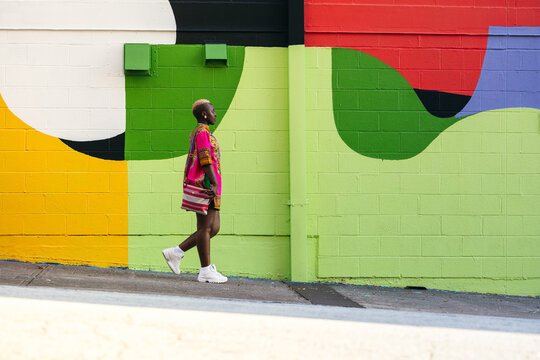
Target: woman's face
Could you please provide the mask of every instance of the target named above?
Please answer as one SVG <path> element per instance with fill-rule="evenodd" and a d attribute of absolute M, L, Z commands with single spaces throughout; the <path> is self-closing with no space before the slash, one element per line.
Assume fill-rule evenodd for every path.
<path fill-rule="evenodd" d="M 209 125 L 213 125 L 215 124 L 217 115 L 216 115 L 214 107 L 212 104 L 209 104 L 208 107 L 208 111 L 204 112 L 206 113 L 206 119 L 205 119 L 208 123 Z"/>

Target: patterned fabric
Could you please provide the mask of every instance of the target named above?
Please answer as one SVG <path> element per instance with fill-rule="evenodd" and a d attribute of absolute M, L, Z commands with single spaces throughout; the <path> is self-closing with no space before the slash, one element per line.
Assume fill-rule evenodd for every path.
<path fill-rule="evenodd" d="M 207 216 L 207 211 L 210 203 L 210 199 L 206 198 L 207 194 L 205 193 L 205 189 L 202 188 L 184 184 L 184 190 L 182 204 L 181 208 L 187 210 L 196 212 Z"/>
<path fill-rule="evenodd" d="M 209 180 L 205 175 L 203 168 L 206 165 L 211 165 L 215 173 L 218 187 L 218 193 L 214 200 L 214 208 L 219 210 L 221 203 L 221 176 L 220 153 L 219 146 L 215 137 L 211 134 L 208 126 L 203 124 L 199 124 L 192 132 L 190 136 L 190 150 L 187 158 L 184 175 L 184 184 L 183 188 L 185 193 L 187 185 L 209 188 Z"/>
<path fill-rule="evenodd" d="M 198 150 L 197 155 L 199 159 L 199 162 L 202 166 L 212 164 L 211 154 L 211 150 L 207 148 L 202 149 Z"/>

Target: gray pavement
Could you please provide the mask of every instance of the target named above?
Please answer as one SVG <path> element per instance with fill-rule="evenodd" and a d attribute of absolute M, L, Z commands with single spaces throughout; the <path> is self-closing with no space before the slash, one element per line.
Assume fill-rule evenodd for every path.
<path fill-rule="evenodd" d="M 259 301 L 113 292 L 29 286 L 12 286 L 0 285 L 0 328 L 5 329 L 0 338 L 3 359 L 26 359 L 53 360 L 67 358 L 96 359 L 212 358 L 225 359 L 366 359 L 370 360 L 417 359 L 423 360 L 444 359 L 476 360 L 481 359 L 540 359 L 540 332 L 538 320 L 499 317 L 431 313 Z"/>
<path fill-rule="evenodd" d="M 36 264 L 8 261 L 0 261 L 0 285 L 32 286 L 107 291 L 148 294 L 156 294 L 191 297 L 223 298 L 251 300 L 264 300 L 276 302 L 295 303 L 310 303 L 280 281 L 257 280 L 241 278 L 231 278 L 226 284 L 202 284 L 197 281 L 197 276 L 193 274 L 185 274 L 177 275 L 170 273 L 126 270 L 128 269 L 111 269 L 81 266 L 73 266 L 42 264 Z"/>
<path fill-rule="evenodd" d="M 420 290 L 332 284 L 309 284 L 240 278 L 232 278 L 225 284 L 202 284 L 197 282 L 196 275 L 190 274 L 175 275 L 171 273 L 148 272 L 123 269 L 106 269 L 90 267 L 24 263 L 11 261 L 0 261 L 0 285 L 10 285 L 3 288 L 0 295 L 7 296 L 16 293 L 21 297 L 20 287 L 28 287 L 38 292 L 37 288 L 53 288 L 100 291 L 105 292 L 161 295 L 171 297 L 192 298 L 199 305 L 204 297 L 205 301 L 216 300 L 245 300 L 293 305 L 309 305 L 320 317 L 324 318 L 325 309 L 341 307 L 342 314 L 345 307 L 385 310 L 397 310 L 412 314 L 419 318 L 434 313 L 451 315 L 479 315 L 506 319 L 501 324 L 510 322 L 511 318 L 535 320 L 530 324 L 540 324 L 540 298 L 454 292 L 431 290 Z M 382 316 L 383 312 L 378 312 L 374 318 L 391 319 L 392 315 Z M 146 299 L 160 299 L 161 297 L 152 296 Z M 322 304 L 327 306 L 316 306 L 312 304 Z M 148 303 L 156 304 L 155 300 Z M 349 309 L 355 311 L 364 309 Z"/>
<path fill-rule="evenodd" d="M 142 307 L 211 312 L 246 314 L 345 321 L 410 326 L 447 328 L 536 334 L 540 334 L 540 321 L 529 319 L 523 319 L 502 317 L 403 311 L 376 309 L 362 309 L 346 307 L 315 305 L 300 303 L 283 303 L 217 298 L 200 298 L 154 294 L 142 294 L 65 289 L 61 288 L 27 287 L 6 286 L 0 285 L 0 297 L 60 301 L 96 304 Z"/>

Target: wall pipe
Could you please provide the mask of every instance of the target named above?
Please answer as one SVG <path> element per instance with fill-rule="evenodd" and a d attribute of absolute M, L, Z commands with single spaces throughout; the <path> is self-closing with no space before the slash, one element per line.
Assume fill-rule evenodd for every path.
<path fill-rule="evenodd" d="M 289 97 L 289 143 L 290 217 L 290 251 L 291 281 L 307 282 L 308 253 L 307 244 L 307 212 L 306 189 L 306 160 L 307 156 L 305 131 L 306 127 L 305 96 L 305 45 L 290 45 L 288 49 L 288 75 Z"/>

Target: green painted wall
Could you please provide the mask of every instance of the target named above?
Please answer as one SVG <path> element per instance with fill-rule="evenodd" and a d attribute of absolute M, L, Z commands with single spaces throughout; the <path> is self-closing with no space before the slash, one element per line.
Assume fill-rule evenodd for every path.
<path fill-rule="evenodd" d="M 218 129 L 214 132 L 221 147 L 223 175 L 223 192 L 220 233 L 212 241 L 212 261 L 224 274 L 277 279 L 287 279 L 290 275 L 289 225 L 288 123 L 287 48 L 246 48 L 242 74 L 230 106 L 224 117 L 222 111 Z M 195 215 L 180 209 L 182 193 L 182 180 L 186 155 L 168 159 L 135 161 L 128 161 L 129 199 L 129 268 L 136 269 L 170 271 L 161 256 L 161 249 L 178 244 L 196 229 Z M 195 249 L 190 251 L 182 262 L 182 272 L 198 272 L 200 265 Z M 170 52 L 166 62 L 183 67 L 180 52 Z M 182 120 L 190 119 L 185 128 L 193 128 L 196 120 L 186 113 Z M 207 97 L 213 100 L 212 96 L 203 92 L 194 97 Z M 150 116 L 160 113 L 160 109 L 150 109 Z"/>
<path fill-rule="evenodd" d="M 439 118 L 430 114 L 424 107 L 414 90 L 403 76 L 396 70 L 374 57 L 356 50 L 337 48 L 332 48 L 332 95 L 335 124 L 341 138 L 352 150 L 369 157 L 384 159 L 405 159 L 413 157 L 423 151 L 440 133 L 460 119 L 456 118 Z"/>
<path fill-rule="evenodd" d="M 317 265 L 312 271 L 312 280 L 318 280 L 391 286 L 424 286 L 429 288 L 528 295 L 540 295 L 540 165 L 540 111 L 533 109 L 508 109 L 481 113 L 461 120 L 441 133 L 419 155 L 403 160 L 383 160 L 359 155 L 342 140 L 344 133 L 336 131 L 336 100 L 332 101 L 332 90 L 335 85 L 335 73 L 332 69 L 332 49 L 307 48 L 308 206 L 308 235 L 318 241 Z M 387 143 L 372 139 L 372 144 L 384 148 Z M 362 72 L 369 82 L 373 73 Z M 394 116 L 398 120 L 401 113 L 397 108 Z M 418 146 L 426 147 L 420 140 Z"/>
<path fill-rule="evenodd" d="M 287 48 L 232 48 L 240 60 L 229 70 L 223 68 L 221 85 L 215 82 L 216 68 L 202 68 L 199 73 L 212 72 L 215 86 L 225 87 L 230 100 L 223 100 L 218 127 L 214 132 L 221 146 L 223 167 L 223 201 L 220 233 L 212 240 L 212 261 L 227 275 L 290 280 L 293 268 L 301 280 L 392 286 L 421 286 L 440 289 L 540 296 L 540 131 L 540 111 L 533 109 L 507 109 L 481 113 L 464 118 L 439 119 L 429 114 L 400 75 L 376 59 L 360 53 L 355 54 L 328 48 L 306 48 L 293 55 L 295 73 L 290 73 L 291 52 Z M 182 176 L 185 162 L 185 138 L 195 123 L 182 99 L 176 118 L 175 96 L 168 97 L 168 108 L 141 105 L 141 100 L 129 99 L 140 91 L 153 93 L 142 85 L 147 80 L 160 87 L 160 66 L 152 80 L 127 79 L 132 86 L 125 91 L 130 107 L 126 137 L 132 136 L 147 148 L 129 147 L 125 150 L 139 160 L 128 162 L 129 196 L 129 267 L 135 269 L 170 271 L 161 256 L 161 249 L 178 244 L 195 229 L 195 216 L 180 209 Z M 289 141 L 293 143 L 290 102 L 304 97 L 305 101 L 305 126 L 307 221 L 307 241 L 291 245 L 291 165 L 302 149 L 289 151 Z M 182 63 L 183 51 L 159 46 L 153 49 L 171 74 L 191 71 L 193 64 Z M 182 272 L 197 272 L 199 268 L 197 253 L 193 249 L 182 262 Z M 167 149 L 152 140 L 153 131 L 174 130 Z M 189 103 L 197 98 L 217 96 L 219 92 L 199 93 L 194 87 Z M 301 76 L 299 62 L 305 61 L 305 85 L 296 86 Z M 379 100 L 387 94 L 398 102 Z M 295 234 L 303 233 L 296 222 Z M 348 95 L 357 100 L 350 106 Z M 300 110 L 295 102 L 294 114 Z"/>
<path fill-rule="evenodd" d="M 152 76 L 126 75 L 126 129 L 125 156 L 127 160 L 163 159 L 176 157 L 186 154 L 189 148 L 189 136 L 193 126 L 192 105 L 195 100 L 202 98 L 212 99 L 218 118 L 213 128 L 217 128 L 230 105 L 236 91 L 244 62 L 244 47 L 228 46 L 228 66 L 206 65 L 205 50 L 204 45 L 152 45 Z"/>

